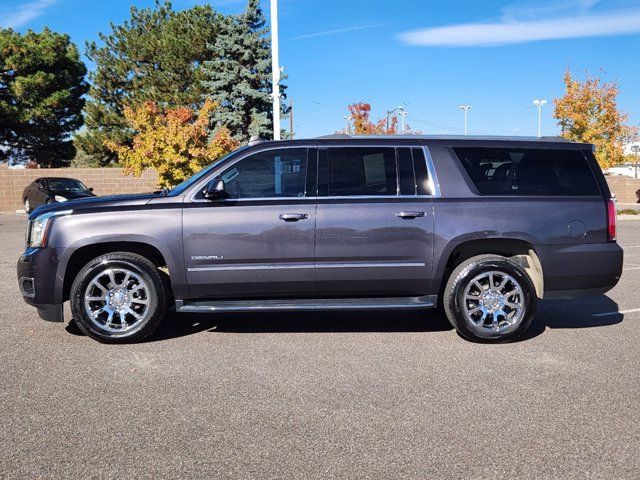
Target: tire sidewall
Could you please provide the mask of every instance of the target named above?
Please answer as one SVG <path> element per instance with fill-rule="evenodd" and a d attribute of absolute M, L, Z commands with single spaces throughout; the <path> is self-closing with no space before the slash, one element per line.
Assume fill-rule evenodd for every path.
<path fill-rule="evenodd" d="M 87 264 L 78 274 L 71 288 L 70 299 L 73 316 L 80 329 L 87 335 L 99 341 L 110 343 L 124 343 L 137 341 L 150 335 L 164 317 L 165 293 L 163 282 L 156 269 L 145 263 L 126 258 L 119 258 L 114 255 L 106 255 L 97 258 Z M 85 309 L 84 299 L 87 288 L 94 277 L 101 271 L 119 267 L 130 269 L 142 276 L 149 287 L 151 300 L 149 304 L 150 311 L 142 323 L 133 330 L 122 333 L 111 333 L 100 329 L 91 319 Z"/>
<path fill-rule="evenodd" d="M 505 257 L 503 258 L 494 258 L 470 263 L 454 276 L 449 293 L 448 316 L 453 325 L 463 337 L 474 341 L 485 342 L 508 341 L 518 337 L 529 328 L 534 316 L 537 302 L 535 287 L 532 281 L 524 269 L 517 263 Z M 485 335 L 479 335 L 468 323 L 464 310 L 464 292 L 470 281 L 479 275 L 488 271 L 498 271 L 512 276 L 520 285 L 523 292 L 525 312 L 517 328 L 507 333 L 495 334 L 489 332 Z"/>

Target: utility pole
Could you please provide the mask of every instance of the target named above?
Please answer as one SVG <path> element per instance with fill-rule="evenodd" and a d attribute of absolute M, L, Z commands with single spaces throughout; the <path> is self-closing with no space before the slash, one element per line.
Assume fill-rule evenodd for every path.
<path fill-rule="evenodd" d="M 279 84 L 281 77 L 281 70 L 279 64 L 278 12 L 278 0 L 270 0 L 271 28 L 272 70 L 272 89 L 273 111 L 273 140 L 280 140 L 281 135 L 280 116 L 280 89 Z"/>
<path fill-rule="evenodd" d="M 290 138 L 293 139 L 294 137 L 294 109 L 293 98 L 290 98 L 289 111 L 289 116 Z"/>
<path fill-rule="evenodd" d="M 541 137 L 541 109 L 543 105 L 547 103 L 547 99 L 543 99 L 541 100 L 537 99 L 533 101 L 533 104 L 537 106 L 538 112 L 538 137 Z"/>
<path fill-rule="evenodd" d="M 459 108 L 464 111 L 464 135 L 467 136 L 468 134 L 468 124 L 467 117 L 468 111 L 473 107 L 469 105 L 460 105 Z"/>

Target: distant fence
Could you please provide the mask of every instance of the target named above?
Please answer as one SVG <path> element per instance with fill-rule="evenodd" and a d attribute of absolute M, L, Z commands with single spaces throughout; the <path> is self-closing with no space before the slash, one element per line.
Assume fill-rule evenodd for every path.
<path fill-rule="evenodd" d="M 607 182 L 612 193 L 615 193 L 618 203 L 637 203 L 638 199 L 636 195 L 636 191 L 640 190 L 640 179 L 638 179 L 622 176 L 606 176 Z"/>
<path fill-rule="evenodd" d="M 158 189 L 158 177 L 156 171 L 146 171 L 138 178 L 131 176 L 124 175 L 120 168 L 69 168 L 47 169 L 10 169 L 5 165 L 0 165 L 0 212 L 14 212 L 23 208 L 24 199 L 22 197 L 24 188 L 34 180 L 41 177 L 71 177 L 80 180 L 88 187 L 93 187 L 95 194 L 100 196 L 118 194 L 150 192 Z"/>

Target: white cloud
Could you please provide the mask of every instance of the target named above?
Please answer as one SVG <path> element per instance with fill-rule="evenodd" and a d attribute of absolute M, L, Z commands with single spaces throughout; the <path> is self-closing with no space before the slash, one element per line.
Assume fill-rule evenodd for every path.
<path fill-rule="evenodd" d="M 0 12 L 0 27 L 5 28 L 18 28 L 27 24 L 34 19 L 44 14 L 45 10 L 50 6 L 54 4 L 56 0 L 37 0 L 30 2 L 16 5 L 14 8 Z"/>
<path fill-rule="evenodd" d="M 511 4 L 503 9 L 501 21 L 490 23 L 472 23 L 422 29 L 401 33 L 398 38 L 407 45 L 460 47 L 465 46 L 495 46 L 545 40 L 634 34 L 640 32 L 640 7 L 622 10 L 593 12 L 591 8 L 596 4 L 598 0 L 572 0 L 574 1 L 553 2 L 545 5 L 520 3 Z"/>
<path fill-rule="evenodd" d="M 371 28 L 380 27 L 387 24 L 371 24 L 369 25 L 362 25 L 343 28 L 330 30 L 306 34 L 301 35 L 288 38 L 285 40 L 295 40 L 311 38 L 331 35 L 348 32 L 362 30 Z"/>

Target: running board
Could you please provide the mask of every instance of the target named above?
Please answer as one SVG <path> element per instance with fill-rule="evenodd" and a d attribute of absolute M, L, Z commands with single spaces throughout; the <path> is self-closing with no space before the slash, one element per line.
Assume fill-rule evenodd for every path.
<path fill-rule="evenodd" d="M 175 300 L 176 312 L 193 313 L 228 312 L 241 312 L 302 310 L 307 311 L 346 310 L 369 310 L 435 308 L 437 300 L 436 294 L 418 297 L 368 298 L 338 299 L 333 298 L 325 299 L 299 299 L 277 300 L 203 300 L 199 301 Z"/>

